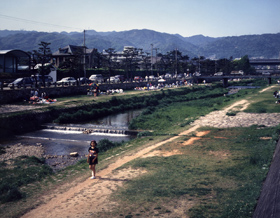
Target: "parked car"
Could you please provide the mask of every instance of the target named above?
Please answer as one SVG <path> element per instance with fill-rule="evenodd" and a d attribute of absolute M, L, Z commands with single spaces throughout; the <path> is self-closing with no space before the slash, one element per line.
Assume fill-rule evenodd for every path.
<path fill-rule="evenodd" d="M 66 77 L 64 78 L 60 79 L 62 80 L 57 81 L 57 85 L 75 85 L 76 83 L 76 79 L 72 77 Z"/>
<path fill-rule="evenodd" d="M 213 74 L 215 75 L 213 76 L 222 76 L 223 74 L 223 72 L 218 72 Z"/>
<path fill-rule="evenodd" d="M 119 83 L 120 81 L 120 79 L 118 77 L 112 76 L 106 80 L 108 81 L 106 82 L 111 83 Z"/>
<path fill-rule="evenodd" d="M 100 74 L 93 74 L 95 75 L 91 75 L 89 78 L 89 80 L 93 81 L 91 82 L 99 83 L 103 83 L 104 81 L 104 79 L 102 75 Z"/>
<path fill-rule="evenodd" d="M 178 74 L 177 77 L 177 79 L 183 79 L 184 78 L 184 74 Z"/>
<path fill-rule="evenodd" d="M 81 83 L 79 84 L 90 84 L 91 82 L 88 78 L 84 77 L 81 77 L 77 80 Z"/>
<path fill-rule="evenodd" d="M 27 87 L 31 87 L 33 86 L 33 82 L 31 78 L 29 77 L 24 77 L 22 78 L 18 78 L 14 81 L 13 82 L 8 84 L 8 87 L 12 88 L 10 89 L 16 88 Z"/>
<path fill-rule="evenodd" d="M 123 82 L 125 81 L 125 76 L 123 75 L 115 75 L 115 78 L 119 78 L 120 81 Z"/>
<path fill-rule="evenodd" d="M 171 79 L 172 77 L 172 75 L 168 73 L 164 75 L 166 76 L 163 78 L 167 79 Z"/>
<path fill-rule="evenodd" d="M 44 82 L 43 83 L 43 79 L 42 75 L 36 75 L 34 76 L 35 75 L 31 76 L 31 78 L 33 82 L 33 84 L 36 84 L 36 80 L 37 81 L 37 85 L 42 86 Z M 48 75 L 44 75 L 45 85 L 49 86 L 53 83 L 53 79 L 52 77 Z"/>

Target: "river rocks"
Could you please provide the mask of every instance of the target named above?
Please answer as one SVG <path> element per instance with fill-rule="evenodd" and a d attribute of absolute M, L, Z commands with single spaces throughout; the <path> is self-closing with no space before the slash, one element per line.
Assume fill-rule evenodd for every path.
<path fill-rule="evenodd" d="M 74 165 L 76 163 L 80 160 L 83 159 L 85 159 L 85 155 L 79 155 L 75 157 L 73 157 L 69 155 L 45 155 L 46 163 L 55 171 L 61 170 L 62 169 L 68 166 Z M 74 151 L 73 153 L 75 153 Z"/>
<path fill-rule="evenodd" d="M 62 169 L 66 167 L 74 164 L 78 161 L 82 159 L 85 159 L 85 155 L 79 155 L 78 152 L 73 152 L 69 154 L 71 155 L 44 155 L 45 151 L 43 145 L 40 143 L 36 143 L 36 145 L 24 145 L 20 143 L 17 143 L 17 144 L 6 146 L 4 148 L 5 153 L 0 155 L 0 161 L 4 161 L 8 164 L 10 159 L 13 159 L 17 157 L 25 155 L 28 156 L 35 156 L 39 158 L 45 158 L 47 164 L 55 171 Z"/>
<path fill-rule="evenodd" d="M 69 156 L 73 157 L 77 157 L 78 156 L 78 152 L 73 152 L 69 154 L 71 155 Z"/>
<path fill-rule="evenodd" d="M 87 129 L 82 132 L 85 134 L 90 134 L 94 132 L 94 131 L 90 129 Z"/>
<path fill-rule="evenodd" d="M 253 125 L 264 126 L 268 127 L 277 126 L 280 122 L 280 114 L 278 113 L 250 113 L 238 112 L 235 116 L 231 116 L 227 115 L 225 111 L 213 111 L 205 116 L 201 117 L 192 124 L 193 125 L 208 126 L 219 128 L 245 127 L 248 127 Z"/>
<path fill-rule="evenodd" d="M 6 153 L 0 155 L 0 161 L 5 161 L 11 159 L 13 159 L 17 157 L 25 155 L 28 156 L 35 156 L 40 158 L 43 157 L 44 153 L 44 149 L 42 145 L 39 143 L 38 143 L 35 145 L 23 145 L 20 143 L 17 144 L 9 146 L 5 146 L 4 149 Z"/>

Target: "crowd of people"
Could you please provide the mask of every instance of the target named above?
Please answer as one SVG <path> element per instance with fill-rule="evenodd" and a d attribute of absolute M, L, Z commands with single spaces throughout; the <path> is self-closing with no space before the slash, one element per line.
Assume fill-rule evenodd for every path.
<path fill-rule="evenodd" d="M 31 90 L 30 94 L 29 99 L 27 99 L 29 103 L 36 104 L 49 104 L 53 103 L 57 101 L 58 100 L 49 98 L 49 96 L 45 93 L 47 92 L 43 92 L 40 94 L 38 89 L 31 89 Z"/>
<path fill-rule="evenodd" d="M 165 88 L 173 88 L 182 86 L 187 85 L 191 86 L 194 84 L 190 83 L 181 81 L 176 81 L 176 83 L 169 84 L 161 83 L 156 84 L 158 85 L 154 85 L 151 83 L 147 83 L 147 85 L 143 87 L 135 87 L 134 90 L 153 90 Z"/>

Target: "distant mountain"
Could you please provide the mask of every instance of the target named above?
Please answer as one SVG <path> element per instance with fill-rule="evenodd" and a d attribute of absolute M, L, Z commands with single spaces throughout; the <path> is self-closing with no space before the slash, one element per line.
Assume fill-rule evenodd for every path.
<path fill-rule="evenodd" d="M 98 32 L 94 30 L 86 30 L 86 46 L 89 48 L 95 48 L 101 51 L 108 48 L 113 48 L 117 51 L 122 51 L 124 46 L 132 46 L 143 49 L 144 52 L 151 53 L 151 44 L 153 44 L 153 48 L 157 48 L 157 52 L 164 54 L 177 48 L 180 51 L 191 58 L 198 56 L 222 58 L 239 57 L 246 55 L 253 57 L 278 58 L 280 50 L 280 33 L 276 34 L 250 35 L 230 37 L 224 37 L 216 38 L 199 35 L 188 37 L 184 37 L 178 34 L 170 34 L 157 32 L 152 30 L 142 29 L 143 30 L 134 29 L 134 30 L 115 32 Z M 65 32 L 60 33 L 56 32 L 49 33 L 45 32 L 27 31 L 18 31 L 0 30 L 0 50 L 17 49 L 28 51 L 37 50 L 39 42 L 43 41 L 51 43 L 50 47 L 53 52 L 67 45 L 83 45 L 84 35 L 83 37 L 83 32 L 73 32 L 69 33 Z"/>
<path fill-rule="evenodd" d="M 204 45 L 199 48 L 198 52 L 206 57 L 215 54 L 218 58 L 222 57 L 229 58 L 232 56 L 233 58 L 240 57 L 247 55 L 250 57 L 278 58 L 280 53 L 280 33 L 276 34 L 272 34 L 254 35 L 249 35 L 230 37 L 225 37 L 208 43 Z"/>
<path fill-rule="evenodd" d="M 187 37 L 183 38 L 186 39 L 184 40 L 194 45 L 199 46 L 203 46 L 210 43 L 214 42 L 220 39 L 223 39 L 221 38 L 206 37 L 202 35 L 194 35 L 196 36 Z"/>

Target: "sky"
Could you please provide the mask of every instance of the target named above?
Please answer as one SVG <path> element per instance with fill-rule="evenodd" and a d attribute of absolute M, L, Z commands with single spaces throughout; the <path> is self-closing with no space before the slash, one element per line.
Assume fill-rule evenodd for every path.
<path fill-rule="evenodd" d="M 94 30 L 99 32 L 116 31 L 123 31 L 135 29 L 148 29 L 163 33 L 176 34 L 186 37 L 203 34 L 204 36 L 215 37 L 234 36 L 271 33 L 280 33 L 280 0 L 0 0 L 0 30 L 31 30 L 49 32 L 60 32 L 64 31 L 69 32 L 76 31 L 81 32 L 84 30 Z"/>

